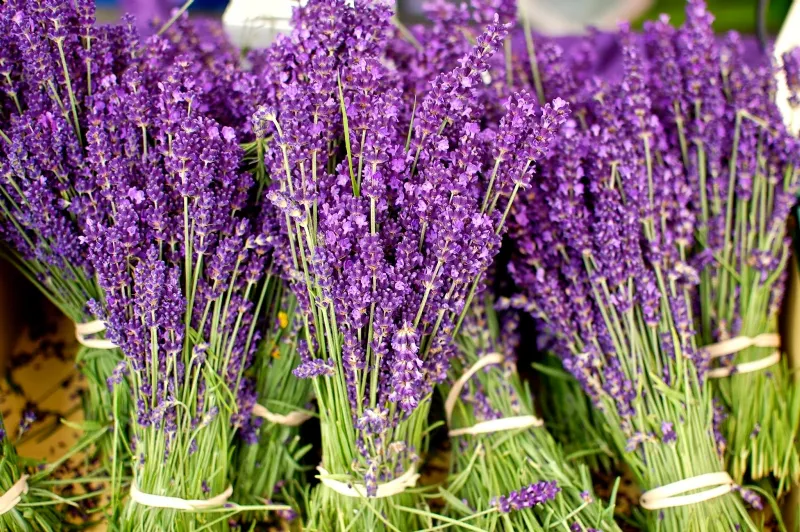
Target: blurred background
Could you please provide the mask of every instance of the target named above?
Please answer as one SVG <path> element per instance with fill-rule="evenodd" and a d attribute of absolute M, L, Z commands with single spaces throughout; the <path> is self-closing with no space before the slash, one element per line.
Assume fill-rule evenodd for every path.
<path fill-rule="evenodd" d="M 683 20 L 684 0 L 520 0 L 534 28 L 548 34 L 570 34 L 579 32 L 587 25 L 594 25 L 604 29 L 612 29 L 619 20 L 625 19 L 640 23 L 661 13 L 669 14 L 677 24 Z M 709 0 L 708 3 L 717 20 L 716 29 L 721 32 L 734 29 L 746 34 L 755 34 L 757 26 L 759 5 L 763 5 L 766 31 L 772 35 L 776 35 L 792 1 L 789 0 Z M 97 0 L 103 19 L 112 20 L 124 11 L 133 12 L 142 22 L 155 16 L 163 20 L 173 7 L 181 7 L 183 0 Z M 398 6 L 401 17 L 406 21 L 415 22 L 422 20 L 422 6 L 426 0 L 398 0 Z M 228 0 L 195 0 L 190 8 L 191 12 L 222 15 Z M 260 0 L 267 3 L 278 0 Z"/>

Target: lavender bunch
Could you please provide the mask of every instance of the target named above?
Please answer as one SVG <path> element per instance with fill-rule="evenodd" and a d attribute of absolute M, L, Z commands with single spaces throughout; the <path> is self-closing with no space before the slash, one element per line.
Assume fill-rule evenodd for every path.
<path fill-rule="evenodd" d="M 522 530 L 541 531 L 556 527 L 578 531 L 619 530 L 613 520 L 613 504 L 605 509 L 593 493 L 591 478 L 587 466 L 573 464 L 544 427 L 534 425 L 525 429 L 490 431 L 480 434 L 462 434 L 451 436 L 454 459 L 450 484 L 447 490 L 442 490 L 451 516 L 471 525 L 471 530 Z M 535 412 L 530 388 L 519 376 L 516 367 L 518 316 L 511 315 L 501 324 L 487 297 L 486 309 L 475 306 L 459 336 L 459 353 L 452 361 L 447 381 L 439 387 L 448 399 L 453 395 L 452 386 L 461 382 L 466 372 L 488 356 L 502 355 L 502 361 L 488 366 L 474 374 L 466 383 L 454 405 L 449 426 L 451 432 L 483 425 L 494 420 L 528 417 L 535 421 Z"/>
<path fill-rule="evenodd" d="M 86 303 L 91 300 L 102 301 L 104 297 L 88 255 L 87 243 L 82 239 L 86 221 L 102 195 L 116 195 L 114 173 L 124 170 L 101 146 L 120 134 L 112 121 L 107 124 L 107 134 L 90 136 L 97 121 L 114 118 L 93 113 L 93 108 L 104 104 L 96 97 L 112 79 L 122 78 L 130 68 L 141 74 L 133 82 L 141 94 L 145 86 L 154 91 L 177 61 L 191 72 L 194 83 L 207 97 L 194 103 L 198 111 L 210 114 L 227 123 L 249 114 L 240 96 L 246 85 L 245 76 L 234 68 L 236 55 L 223 53 L 219 38 L 211 42 L 220 53 L 217 58 L 195 34 L 209 34 L 201 24 L 190 23 L 185 16 L 176 20 L 174 27 L 164 27 L 164 37 L 154 37 L 140 44 L 129 18 L 120 26 L 96 26 L 93 2 L 36 2 L 6 2 L 0 8 L 2 91 L 0 98 L 0 169 L 3 193 L 0 226 L 8 258 L 74 323 L 88 325 L 94 335 L 76 330 L 81 344 L 75 359 L 89 383 L 84 399 L 85 418 L 105 426 L 114 423 L 115 431 L 107 431 L 98 448 L 108 468 L 121 466 L 124 461 L 129 393 L 119 389 L 110 393 L 107 382 L 123 357 L 103 335 L 104 323 L 96 322 Z M 138 127 L 146 129 L 146 118 L 136 117 Z"/>
<path fill-rule="evenodd" d="M 311 416 L 308 411 L 311 382 L 297 380 L 290 371 L 299 364 L 294 299 L 288 294 L 270 261 L 264 262 L 266 287 L 257 326 L 262 337 L 247 376 L 253 383 L 260 407 L 255 423 L 261 425 L 236 442 L 234 499 L 243 505 L 255 506 L 278 500 L 290 503 L 294 509 L 284 511 L 285 517 L 290 517 L 302 508 L 298 495 L 304 483 L 299 461 L 310 448 L 299 443 L 299 425 Z M 255 68 L 251 74 L 240 67 L 240 51 L 229 42 L 219 21 L 203 19 L 190 19 L 183 14 L 164 30 L 159 38 L 148 40 L 139 68 L 145 85 L 156 88 L 175 63 L 179 63 L 181 79 L 191 80 L 192 89 L 202 94 L 201 98 L 192 97 L 191 105 L 197 114 L 213 117 L 221 126 L 234 128 L 239 139 L 253 139 L 242 144 L 245 154 L 243 164 L 252 169 L 260 188 L 266 183 L 263 155 L 264 138 L 255 138 L 260 131 L 254 131 L 249 120 L 264 86 L 255 82 L 276 66 L 267 52 L 267 58 L 254 57 Z M 248 199 L 261 198 L 258 202 L 248 201 L 243 213 L 264 230 L 263 238 L 270 239 L 270 206 L 263 203 L 260 192 L 256 192 Z M 239 517 L 249 520 L 260 520 L 267 512 L 247 512 Z"/>
<path fill-rule="evenodd" d="M 122 348 L 125 358 L 108 381 L 112 386 L 127 381 L 132 392 L 131 430 L 132 480 L 129 499 L 122 507 L 115 490 L 111 506 L 117 511 L 111 518 L 122 530 L 227 530 L 230 517 L 246 509 L 263 511 L 290 507 L 261 504 L 253 507 L 231 503 L 235 440 L 254 441 L 259 422 L 250 415 L 257 399 L 253 381 L 244 374 L 252 362 L 260 337 L 259 318 L 270 284 L 264 280 L 271 253 L 269 216 L 250 217 L 246 212 L 254 179 L 240 168 L 243 155 L 234 131 L 202 113 L 211 107 L 186 62 L 179 60 L 156 87 L 148 87 L 137 69 L 128 69 L 120 79 L 108 77 L 101 81 L 103 90 L 95 96 L 89 132 L 91 171 L 82 185 L 81 211 L 87 220 L 85 241 L 104 299 L 92 302 L 94 314 L 108 324 L 108 337 Z"/>
<path fill-rule="evenodd" d="M 737 480 L 772 476 L 777 480 L 779 495 L 800 479 L 800 462 L 795 443 L 800 423 L 800 396 L 791 381 L 778 337 L 778 315 L 785 289 L 790 243 L 786 223 L 797 194 L 800 179 L 798 142 L 785 128 L 775 102 L 775 66 L 768 64 L 747 66 L 740 37 L 733 33 L 722 43 L 713 36 L 712 17 L 701 0 L 688 1 L 686 24 L 675 30 L 665 19 L 649 24 L 646 43 L 651 56 L 651 96 L 654 112 L 661 118 L 671 148 L 677 150 L 691 189 L 691 204 L 696 213 L 696 242 L 691 263 L 700 275 L 698 306 L 699 344 L 717 359 L 708 375 L 729 415 L 724 425 L 725 449 L 730 471 Z M 800 85 L 797 75 L 798 55 L 787 53 L 785 71 L 790 90 L 796 93 Z"/>
<path fill-rule="evenodd" d="M 705 376 L 709 358 L 696 346 L 692 303 L 699 277 L 688 261 L 693 242 L 694 213 L 691 208 L 692 190 L 679 153 L 668 141 L 662 123 L 653 111 L 642 49 L 629 32 L 622 28 L 625 75 L 619 84 L 601 87 L 586 107 L 585 129 L 572 122 L 559 137 L 560 152 L 543 166 L 542 173 L 514 217 L 517 255 L 509 270 L 523 293 L 512 302 L 540 319 L 556 335 L 558 352 L 567 368 L 579 381 L 605 417 L 613 443 L 644 491 L 713 473 L 725 477 L 724 462 L 717 445 L 711 389 Z M 714 492 L 694 496 L 692 504 L 672 506 L 673 501 L 654 492 L 643 495 L 648 529 L 691 530 L 755 530 L 734 484 L 725 478 Z"/>
<path fill-rule="evenodd" d="M 86 307 L 87 300 L 102 297 L 91 265 L 88 261 L 86 244 L 81 241 L 82 223 L 73 203 L 78 196 L 76 178 L 86 173 L 85 133 L 89 126 L 87 104 L 102 77 L 119 74 L 131 61 L 138 42 L 130 25 L 99 27 L 95 25 L 94 2 L 9 1 L 0 6 L 0 166 L 2 196 L 0 200 L 0 236 L 5 244 L 4 255 L 75 324 L 83 324 L 94 320 Z M 76 362 L 89 383 L 84 400 L 85 417 L 104 426 L 114 421 L 113 398 L 104 383 L 121 357 L 119 351 L 102 346 L 102 334 L 82 344 L 76 355 Z M 100 445 L 101 455 L 108 460 L 120 449 L 112 448 L 110 431 Z"/>
<path fill-rule="evenodd" d="M 514 197 L 527 181 L 533 159 L 550 144 L 547 135 L 520 155 L 506 154 L 515 140 L 509 136 L 492 157 L 492 138 L 479 125 L 480 109 L 471 96 L 506 30 L 496 21 L 482 34 L 457 69 L 440 75 L 414 111 L 413 124 L 402 123 L 399 117 L 410 116 L 396 88 L 399 72 L 388 69 L 384 61 L 391 11 L 380 3 L 368 2 L 355 8 L 311 1 L 296 19 L 294 34 L 275 43 L 285 69 L 271 79 L 270 93 L 279 98 L 274 108 L 262 108 L 253 119 L 267 130 L 266 166 L 272 183 L 266 194 L 282 212 L 286 271 L 303 313 L 303 361 L 294 373 L 313 380 L 322 425 L 321 485 L 313 491 L 308 527 L 322 531 L 348 528 L 407 530 L 430 524 L 430 515 L 415 485 L 433 384 L 444 379 L 448 360 L 456 348 L 453 339 L 499 245 L 503 224 Z M 509 102 L 509 107 L 536 120 L 538 133 L 564 118 L 563 107 L 536 108 L 525 94 Z M 521 139 L 533 138 L 533 130 L 514 122 Z M 488 186 L 478 174 L 493 175 Z"/>
<path fill-rule="evenodd" d="M 440 0 L 424 3 L 427 22 L 400 32 L 400 37 L 395 39 L 388 53 L 399 69 L 410 74 L 402 77 L 405 98 L 423 98 L 437 72 L 450 69 L 469 48 L 475 37 L 475 29 L 490 20 L 497 12 L 501 21 L 510 24 L 509 33 L 503 41 L 504 54 L 496 54 L 489 62 L 489 69 L 477 90 L 476 97 L 484 109 L 482 122 L 496 125 L 502 116 L 502 104 L 510 94 L 522 87 L 535 94 L 540 102 L 546 102 L 547 98 L 562 97 L 571 102 L 573 113 L 580 121 L 585 113 L 584 103 L 591 87 L 591 76 L 598 68 L 597 46 L 604 35 L 591 31 L 567 53 L 555 39 L 533 34 L 527 24 L 523 27 L 517 20 L 518 6 L 514 0 L 479 0 L 461 4 Z M 550 377 L 541 381 L 546 393 L 539 394 L 539 405 L 542 409 L 550 432 L 559 443 L 574 451 L 593 468 L 602 467 L 609 470 L 613 453 L 606 442 L 601 421 L 593 411 L 591 404 L 573 377 L 564 371 L 558 358 L 553 355 L 548 358 L 551 367 L 535 366 Z M 502 270 L 494 284 L 506 283 Z"/>

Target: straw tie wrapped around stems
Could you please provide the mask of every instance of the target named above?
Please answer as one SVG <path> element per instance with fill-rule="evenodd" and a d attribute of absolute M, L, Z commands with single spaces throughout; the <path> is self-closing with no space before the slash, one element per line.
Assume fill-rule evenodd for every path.
<path fill-rule="evenodd" d="M 215 496 L 205 499 L 187 499 L 176 497 L 144 493 L 140 491 L 136 482 L 131 485 L 129 494 L 132 501 L 138 504 L 150 507 L 157 508 L 173 509 L 185 511 L 193 511 L 206 510 L 220 507 L 226 504 L 233 492 L 233 487 L 229 486 L 226 490 Z"/>
<path fill-rule="evenodd" d="M 95 320 L 90 322 L 75 324 L 75 335 L 78 342 L 85 347 L 93 349 L 114 349 L 118 347 L 115 343 L 110 340 L 88 337 L 104 331 L 107 329 L 105 322 L 101 320 Z"/>
<path fill-rule="evenodd" d="M 543 425 L 543 421 L 537 417 L 532 415 L 512 416 L 479 422 L 469 427 L 455 429 L 451 428 L 447 431 L 450 437 L 465 435 L 472 435 L 485 434 L 509 430 L 519 430 L 534 427 L 539 427 Z M 478 371 L 490 365 L 503 363 L 506 357 L 499 353 L 490 353 L 480 358 L 460 377 L 454 383 L 445 400 L 445 413 L 448 425 L 452 427 L 452 418 L 453 410 L 464 386 Z"/>
<path fill-rule="evenodd" d="M 28 485 L 27 480 L 30 476 L 24 473 L 7 491 L 0 496 L 0 515 L 5 514 L 14 508 L 21 500 L 22 496 L 28 492 Z"/>
<path fill-rule="evenodd" d="M 368 494 L 366 486 L 362 483 L 354 482 L 350 481 L 346 482 L 330 477 L 330 473 L 321 466 L 316 467 L 320 474 L 317 477 L 323 485 L 344 496 L 354 498 L 360 498 L 369 497 L 373 499 L 378 499 L 395 496 L 403 493 L 406 489 L 415 487 L 420 476 L 414 464 L 405 473 L 388 482 L 378 483 L 377 487 L 374 493 Z"/>
<path fill-rule="evenodd" d="M 640 496 L 640 505 L 647 510 L 657 510 L 701 503 L 731 492 L 734 488 L 734 483 L 728 472 L 708 473 L 649 490 Z M 700 490 L 706 488 L 712 488 L 703 491 L 687 495 L 682 494 L 691 491 Z"/>
<path fill-rule="evenodd" d="M 754 338 L 741 336 L 706 346 L 704 350 L 711 359 L 728 356 L 751 347 L 781 347 L 780 335 L 776 333 L 762 333 Z M 708 378 L 723 378 L 735 374 L 744 374 L 762 370 L 770 367 L 780 362 L 781 353 L 779 349 L 766 357 L 753 361 L 710 369 L 706 374 Z"/>
<path fill-rule="evenodd" d="M 292 427 L 296 427 L 301 425 L 314 416 L 305 412 L 297 411 L 291 412 L 288 414 L 276 414 L 271 412 L 264 406 L 257 403 L 252 408 L 253 415 L 264 419 L 272 423 Z"/>

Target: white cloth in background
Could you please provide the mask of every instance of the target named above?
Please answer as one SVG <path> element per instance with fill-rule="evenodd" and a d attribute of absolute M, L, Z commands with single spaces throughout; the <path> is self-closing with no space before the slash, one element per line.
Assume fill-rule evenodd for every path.
<path fill-rule="evenodd" d="M 291 18 L 294 7 L 305 4 L 305 0 L 230 0 L 229 4 L 222 17 L 223 24 L 228 35 L 232 42 L 241 48 L 266 48 L 280 34 L 285 34 L 291 31 Z M 341 1 L 352 5 L 354 0 L 328 0 L 332 1 Z"/>
<path fill-rule="evenodd" d="M 293 9 L 300 4 L 300 0 L 231 0 L 222 17 L 222 22 L 229 37 L 234 44 L 243 48 L 265 48 L 281 33 L 289 33 L 291 29 L 290 21 Z"/>
<path fill-rule="evenodd" d="M 644 13 L 652 4 L 654 0 L 519 0 L 519 8 L 521 15 L 528 19 L 533 29 L 539 32 L 551 35 L 571 35 L 584 33 L 588 25 L 604 30 L 614 30 L 621 21 L 635 19 Z"/>

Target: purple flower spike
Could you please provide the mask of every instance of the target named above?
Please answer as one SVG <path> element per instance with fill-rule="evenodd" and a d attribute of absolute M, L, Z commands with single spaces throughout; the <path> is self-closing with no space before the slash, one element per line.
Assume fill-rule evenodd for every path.
<path fill-rule="evenodd" d="M 499 496 L 494 503 L 501 513 L 507 513 L 528 508 L 532 508 L 545 502 L 554 500 L 561 490 L 557 485 L 556 481 L 541 481 L 511 492 L 506 496 Z"/>

